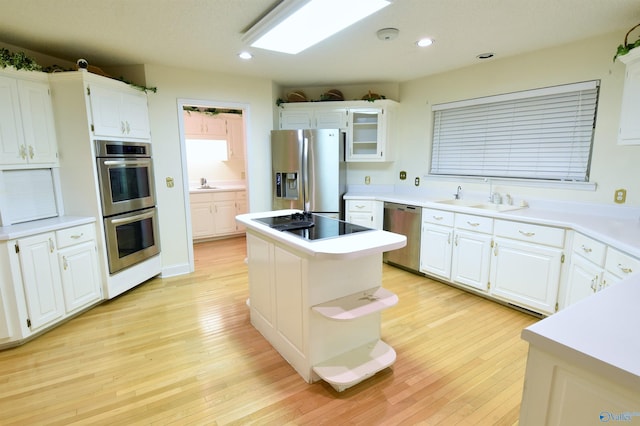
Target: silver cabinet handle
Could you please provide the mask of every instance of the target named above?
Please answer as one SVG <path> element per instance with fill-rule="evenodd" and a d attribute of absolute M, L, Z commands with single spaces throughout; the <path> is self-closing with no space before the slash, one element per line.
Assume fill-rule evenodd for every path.
<path fill-rule="evenodd" d="M 68 262 L 66 256 L 63 256 L 63 269 L 66 270 L 68 269 Z"/>
<path fill-rule="evenodd" d="M 443 217 L 441 216 L 434 216 L 436 215 L 432 216 L 433 218 L 434 219 L 439 221 L 443 219 Z"/>
<path fill-rule="evenodd" d="M 451 244 L 451 233 L 448 233 L 448 244 Z"/>
<path fill-rule="evenodd" d="M 34 150 L 33 146 L 29 145 L 28 149 L 29 153 L 29 158 L 32 159 L 34 158 Z"/>
<path fill-rule="evenodd" d="M 71 235 L 71 238 L 74 239 L 78 239 L 82 237 L 83 235 L 83 233 L 78 234 L 80 235 L 75 234 L 77 235 Z"/>
<path fill-rule="evenodd" d="M 479 223 L 473 223 L 469 221 L 467 221 L 467 224 L 473 227 L 476 227 L 480 225 Z"/>
<path fill-rule="evenodd" d="M 19 150 L 19 154 L 22 159 L 25 160 L 27 159 L 26 148 L 24 145 L 21 145 Z"/>
<path fill-rule="evenodd" d="M 53 253 L 55 248 L 52 238 L 49 238 L 49 244 L 50 252 Z"/>
<path fill-rule="evenodd" d="M 587 247 L 583 245 L 581 247 L 584 252 L 587 253 L 591 253 L 592 251 L 592 249 Z"/>
<path fill-rule="evenodd" d="M 458 246 L 459 236 L 459 234 L 456 234 L 455 240 L 454 244 L 457 246 Z"/>
<path fill-rule="evenodd" d="M 121 133 L 123 133 L 124 135 L 125 131 L 125 125 L 124 121 L 121 121 Z"/>
<path fill-rule="evenodd" d="M 498 254 L 498 243 L 495 243 L 494 248 L 494 256 L 497 256 Z"/>
<path fill-rule="evenodd" d="M 535 235 L 535 233 L 533 232 L 527 232 L 520 230 L 518 232 L 523 235 L 527 237 L 531 237 Z"/>
<path fill-rule="evenodd" d="M 591 286 L 590 286 L 594 293 L 597 291 L 596 283 L 598 279 L 598 275 L 596 275 L 591 281 Z"/>

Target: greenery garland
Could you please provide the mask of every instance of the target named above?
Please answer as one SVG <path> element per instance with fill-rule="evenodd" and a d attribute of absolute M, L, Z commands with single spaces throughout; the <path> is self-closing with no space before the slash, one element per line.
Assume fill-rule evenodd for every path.
<path fill-rule="evenodd" d="M 630 29 L 625 36 L 624 43 L 619 45 L 613 58 L 614 62 L 618 56 L 626 55 L 631 50 L 637 47 L 640 47 L 640 37 L 634 42 L 628 44 L 628 38 L 630 33 L 635 29 L 640 27 L 640 23 Z"/>
<path fill-rule="evenodd" d="M 66 69 L 58 65 L 54 65 L 44 68 L 38 64 L 34 59 L 28 56 L 23 52 L 14 53 L 5 48 L 0 48 L 0 68 L 5 69 L 8 65 L 18 70 L 37 71 L 46 72 L 48 73 L 66 71 L 76 71 L 76 69 Z M 152 91 L 150 92 L 157 93 L 157 87 L 147 87 L 133 83 L 124 79 L 123 77 L 115 78 L 115 79 L 123 82 L 133 87 L 145 92 Z"/>

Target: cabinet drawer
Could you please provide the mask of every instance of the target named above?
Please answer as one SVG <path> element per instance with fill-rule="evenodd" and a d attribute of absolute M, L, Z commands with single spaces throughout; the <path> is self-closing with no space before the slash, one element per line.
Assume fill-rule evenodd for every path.
<path fill-rule="evenodd" d="M 604 266 L 606 251 L 606 245 L 598 241 L 592 239 L 582 234 L 576 233 L 574 235 L 572 251 L 587 259 L 595 264 L 599 266 Z"/>
<path fill-rule="evenodd" d="M 236 200 L 246 200 L 246 191 L 239 191 L 235 193 L 236 195 Z"/>
<path fill-rule="evenodd" d="M 493 219 L 489 217 L 469 215 L 465 214 L 456 213 L 455 218 L 455 227 L 459 229 L 463 229 L 468 230 L 490 234 L 493 232 Z"/>
<path fill-rule="evenodd" d="M 632 273 L 640 271 L 640 260 L 610 247 L 609 248 L 606 257 L 605 269 L 614 275 L 620 278 L 624 278 L 632 274 Z"/>
<path fill-rule="evenodd" d="M 190 193 L 190 202 L 203 203 L 208 202 L 212 202 L 213 200 L 213 193 L 211 192 L 201 192 L 199 193 Z"/>
<path fill-rule="evenodd" d="M 557 247 L 564 247 L 565 230 L 561 228 L 550 227 L 519 222 L 515 222 L 500 220 L 495 220 L 494 228 L 496 235 L 504 237 L 538 244 L 542 244 Z"/>
<path fill-rule="evenodd" d="M 374 206 L 373 208 L 374 202 L 373 200 L 347 200 L 347 210 L 351 212 L 373 212 Z"/>
<path fill-rule="evenodd" d="M 455 213 L 447 211 L 439 210 L 435 209 L 423 208 L 422 213 L 422 221 L 428 223 L 443 225 L 452 227 L 454 224 L 454 219 Z"/>
<path fill-rule="evenodd" d="M 215 192 L 213 193 L 212 193 L 214 202 L 215 201 L 231 201 L 235 200 L 236 196 L 236 192 Z"/>
<path fill-rule="evenodd" d="M 60 230 L 56 231 L 56 238 L 58 249 L 59 249 L 84 242 L 95 240 L 95 226 L 94 223 Z"/>

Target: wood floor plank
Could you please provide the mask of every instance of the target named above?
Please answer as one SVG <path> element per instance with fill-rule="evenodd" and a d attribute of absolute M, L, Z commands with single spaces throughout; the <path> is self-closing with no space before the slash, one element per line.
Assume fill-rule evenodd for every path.
<path fill-rule="evenodd" d="M 248 291 L 245 238 L 241 237 L 195 245 L 196 272 L 183 276 L 152 280 L 77 317 L 22 346 L 0 352 L 0 425 L 238 425 L 255 424 L 264 425 L 349 424 L 376 425 L 417 424 L 452 425 L 517 424 L 527 349 L 520 337 L 521 330 L 538 319 L 456 288 L 383 264 L 383 285 L 400 296 L 398 305 L 382 312 L 382 336 L 397 352 L 396 364 L 340 394 L 323 381 L 308 385 L 250 324 L 247 305 Z"/>

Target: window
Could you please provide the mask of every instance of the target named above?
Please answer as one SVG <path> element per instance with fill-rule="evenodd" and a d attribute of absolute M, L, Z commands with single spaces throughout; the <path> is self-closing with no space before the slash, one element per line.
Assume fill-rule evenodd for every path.
<path fill-rule="evenodd" d="M 431 174 L 440 175 L 494 177 L 583 182 L 588 182 L 599 85 L 599 81 L 584 82 L 436 105 L 432 108 L 434 115 Z"/>

